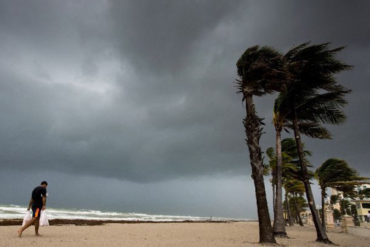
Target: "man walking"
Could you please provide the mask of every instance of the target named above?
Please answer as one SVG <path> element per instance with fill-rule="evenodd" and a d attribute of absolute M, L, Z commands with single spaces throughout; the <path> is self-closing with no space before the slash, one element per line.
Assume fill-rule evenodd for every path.
<path fill-rule="evenodd" d="M 39 222 L 41 211 L 46 209 L 46 202 L 47 192 L 46 187 L 47 189 L 48 184 L 46 181 L 42 181 L 40 186 L 38 186 L 32 191 L 32 195 L 29 204 L 27 211 L 28 209 L 29 211 L 32 206 L 33 217 L 30 221 L 26 222 L 26 224 L 18 230 L 18 235 L 20 238 L 23 232 L 23 231 L 33 224 L 35 225 L 35 232 L 36 236 L 39 236 L 39 231 L 38 233 L 39 227 Z"/>

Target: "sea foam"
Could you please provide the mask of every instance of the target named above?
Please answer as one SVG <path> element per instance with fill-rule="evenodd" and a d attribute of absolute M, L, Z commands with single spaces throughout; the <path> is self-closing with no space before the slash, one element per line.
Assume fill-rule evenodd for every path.
<path fill-rule="evenodd" d="M 105 212 L 97 210 L 79 210 L 63 209 L 47 208 L 48 219 L 69 219 L 92 220 L 107 220 L 140 221 L 152 221 L 156 222 L 171 221 L 175 222 L 188 221 L 219 221 L 242 220 L 240 219 L 236 219 L 217 217 L 205 217 L 185 216 L 163 215 L 155 215 L 139 213 L 108 212 Z M 0 219 L 22 219 L 27 211 L 25 207 L 23 207 L 16 205 L 0 205 Z"/>

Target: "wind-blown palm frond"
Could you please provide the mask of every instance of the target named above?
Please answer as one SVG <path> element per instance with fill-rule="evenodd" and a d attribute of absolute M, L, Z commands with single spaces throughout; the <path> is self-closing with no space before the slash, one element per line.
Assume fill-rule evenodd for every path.
<path fill-rule="evenodd" d="M 247 93 L 258 96 L 276 91 L 281 91 L 284 86 L 284 82 L 286 77 L 282 55 L 271 47 L 263 46 L 264 47 L 255 46 L 246 50 L 237 62 L 237 73 L 242 79 L 237 81 L 239 93 Z"/>
<path fill-rule="evenodd" d="M 327 129 L 323 127 L 319 124 L 314 122 L 299 122 L 299 129 L 301 133 L 312 138 L 325 139 L 332 139 L 331 134 Z M 289 123 L 285 125 L 287 126 L 285 127 L 292 129 L 293 127 L 294 126 L 290 123 Z"/>
<path fill-rule="evenodd" d="M 359 180 L 359 178 L 357 172 L 347 164 L 347 162 L 343 160 L 335 158 L 332 158 L 327 160 L 316 170 L 315 175 L 318 179 L 320 186 L 325 187 L 327 187 L 329 183 L 333 183 L 341 181 L 352 181 Z"/>
<path fill-rule="evenodd" d="M 317 89 L 324 89 L 331 85 L 335 84 L 335 79 L 333 78 L 333 74 L 352 68 L 348 65 L 335 58 L 335 55 L 340 51 L 344 49 L 344 47 L 340 47 L 333 49 L 329 49 L 330 42 L 316 45 L 309 45 L 309 43 L 305 43 L 294 48 L 290 51 L 286 53 L 284 57 L 288 64 L 290 64 L 289 71 L 294 75 L 292 79 L 294 84 L 299 84 L 299 91 Z"/>

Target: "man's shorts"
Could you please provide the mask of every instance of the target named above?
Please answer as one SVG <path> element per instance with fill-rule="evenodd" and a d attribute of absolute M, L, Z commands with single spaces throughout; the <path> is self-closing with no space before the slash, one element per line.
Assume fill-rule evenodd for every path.
<path fill-rule="evenodd" d="M 32 206 L 33 216 L 35 218 L 39 218 L 40 216 L 41 211 L 42 207 L 38 206 Z"/>

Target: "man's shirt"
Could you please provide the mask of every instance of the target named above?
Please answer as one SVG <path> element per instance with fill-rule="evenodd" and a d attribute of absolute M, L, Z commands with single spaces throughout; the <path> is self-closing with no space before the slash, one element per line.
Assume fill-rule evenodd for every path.
<path fill-rule="evenodd" d="M 46 197 L 46 192 L 47 194 L 46 188 L 45 188 L 41 186 L 37 186 L 32 192 L 33 206 L 42 207 L 43 203 L 42 202 L 42 197 Z"/>

